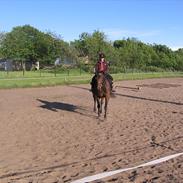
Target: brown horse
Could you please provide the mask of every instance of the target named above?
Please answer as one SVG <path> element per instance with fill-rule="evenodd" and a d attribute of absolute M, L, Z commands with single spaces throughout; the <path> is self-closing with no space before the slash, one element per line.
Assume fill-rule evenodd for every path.
<path fill-rule="evenodd" d="M 105 98 L 105 105 L 104 107 L 105 111 L 104 118 L 108 117 L 107 116 L 107 106 L 110 98 L 111 92 L 111 87 L 109 81 L 105 76 L 103 73 L 99 73 L 96 75 L 96 79 L 94 83 L 93 84 L 92 90 L 94 101 L 94 112 L 96 112 L 96 101 L 97 103 L 98 113 L 98 117 L 100 117 L 100 115 L 102 112 L 102 107 L 103 101 Z"/>

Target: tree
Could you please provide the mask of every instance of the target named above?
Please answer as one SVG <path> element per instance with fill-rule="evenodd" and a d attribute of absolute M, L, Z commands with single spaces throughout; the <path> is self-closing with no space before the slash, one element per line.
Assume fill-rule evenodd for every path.
<path fill-rule="evenodd" d="M 159 64 L 157 66 L 162 68 L 165 69 L 175 69 L 176 65 L 176 56 L 174 52 L 169 48 L 165 45 L 159 45 L 155 44 L 154 43 L 153 48 L 156 52 L 159 57 Z"/>
<path fill-rule="evenodd" d="M 105 53 L 106 53 L 107 56 L 109 56 L 109 54 L 112 49 L 112 45 L 108 42 L 104 33 L 96 30 L 91 34 L 85 32 L 80 35 L 79 40 L 76 40 L 70 44 L 73 46 L 74 46 L 78 53 L 78 56 L 81 57 L 88 57 L 91 63 L 94 63 L 98 57 L 98 53 L 101 51 Z"/>
<path fill-rule="evenodd" d="M 180 49 L 176 51 L 175 50 L 176 58 L 176 64 L 175 69 L 181 71 L 183 71 L 183 48 Z"/>
<path fill-rule="evenodd" d="M 11 32 L 7 33 L 5 38 L 2 43 L 2 52 L 5 58 L 10 58 L 10 59 L 24 62 L 25 61 L 33 61 L 31 62 L 39 61 L 43 64 L 49 64 L 54 62 L 57 57 L 62 57 L 66 56 L 70 54 L 69 48 L 69 44 L 60 39 L 60 37 L 53 34 L 49 32 L 50 33 L 44 33 L 33 27 L 29 25 L 25 25 L 23 26 L 19 26 L 14 28 Z"/>
<path fill-rule="evenodd" d="M 7 33 L 5 38 L 2 44 L 3 56 L 4 54 L 5 58 L 10 58 L 14 60 L 24 61 L 27 60 L 34 60 L 36 61 L 40 59 L 42 54 L 41 54 L 39 49 L 42 49 L 43 52 L 44 48 L 43 44 L 40 44 L 42 39 L 42 34 L 36 29 L 28 25 L 26 25 L 22 27 L 20 26 L 13 28 L 13 30 L 9 33 Z"/>
<path fill-rule="evenodd" d="M 163 70 L 169 69 L 170 70 L 183 70 L 183 49 L 174 52 L 169 48 L 165 45 L 161 45 L 155 44 L 152 45 L 143 43 L 135 38 L 129 38 L 120 40 L 116 40 L 113 42 L 109 41 L 104 33 L 96 30 L 92 33 L 83 32 L 79 37 L 79 39 L 69 43 L 65 42 L 60 35 L 58 35 L 52 32 L 48 32 L 44 33 L 33 27 L 29 25 L 25 25 L 21 26 L 14 27 L 12 31 L 8 33 L 0 32 L 0 58 L 5 58 L 22 62 L 27 61 L 36 62 L 34 61 L 39 61 L 41 65 L 46 64 L 53 64 L 57 57 L 63 59 L 68 57 L 77 62 L 82 63 L 87 60 L 90 64 L 94 65 L 97 61 L 99 52 L 103 52 L 106 56 L 107 61 L 111 61 L 111 67 L 115 66 L 114 67 L 115 72 L 120 72 L 127 69 L 150 70 L 154 70 L 158 69 Z"/>
<path fill-rule="evenodd" d="M 2 46 L 3 40 L 4 40 L 6 35 L 5 32 L 0 32 L 0 58 L 4 57 L 3 56 L 2 50 Z"/>

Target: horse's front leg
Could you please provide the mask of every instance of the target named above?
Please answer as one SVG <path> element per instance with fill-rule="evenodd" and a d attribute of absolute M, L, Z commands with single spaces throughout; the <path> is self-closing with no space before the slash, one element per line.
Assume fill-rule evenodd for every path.
<path fill-rule="evenodd" d="M 108 104 L 109 98 L 107 97 L 105 97 L 105 108 L 104 106 L 105 111 L 104 118 L 107 118 L 107 114 Z"/>
<path fill-rule="evenodd" d="M 103 100 L 105 98 L 101 98 L 100 105 L 100 113 L 102 113 Z"/>
<path fill-rule="evenodd" d="M 101 107 L 99 98 L 97 98 L 97 103 L 98 113 L 98 117 L 100 117 L 100 112 L 101 108 L 100 110 Z"/>
<path fill-rule="evenodd" d="M 97 102 L 96 96 L 93 96 L 94 100 L 94 106 L 93 111 L 96 112 L 96 100 Z"/>

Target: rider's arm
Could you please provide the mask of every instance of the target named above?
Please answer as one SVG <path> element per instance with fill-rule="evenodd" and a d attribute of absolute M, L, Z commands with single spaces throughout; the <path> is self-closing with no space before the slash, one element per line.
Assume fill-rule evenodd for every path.
<path fill-rule="evenodd" d="M 106 73 L 110 72 L 109 71 L 109 66 L 107 61 L 106 63 Z"/>
<path fill-rule="evenodd" d="M 94 75 L 96 72 L 96 68 L 94 66 L 93 71 Z"/>

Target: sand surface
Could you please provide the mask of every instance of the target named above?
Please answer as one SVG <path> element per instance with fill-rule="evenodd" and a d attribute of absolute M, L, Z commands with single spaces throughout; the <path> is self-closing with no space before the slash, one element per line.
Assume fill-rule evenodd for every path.
<path fill-rule="evenodd" d="M 171 78 L 167 79 L 154 79 L 116 82 L 116 97 L 110 99 L 107 120 L 104 120 L 103 115 L 98 119 L 97 114 L 93 112 L 93 100 L 89 85 L 83 85 L 61 86 L 40 88 L 0 90 L 0 183 L 55 183 L 70 182 L 91 175 L 107 171 L 115 170 L 135 166 L 149 161 L 176 153 L 183 152 L 183 78 Z M 100 180 L 93 182 L 111 182 L 120 183 L 124 182 L 147 183 L 183 183 L 183 155 L 175 159 L 153 166 L 141 168 L 116 175 Z M 139 86 L 140 90 L 135 89 Z"/>

